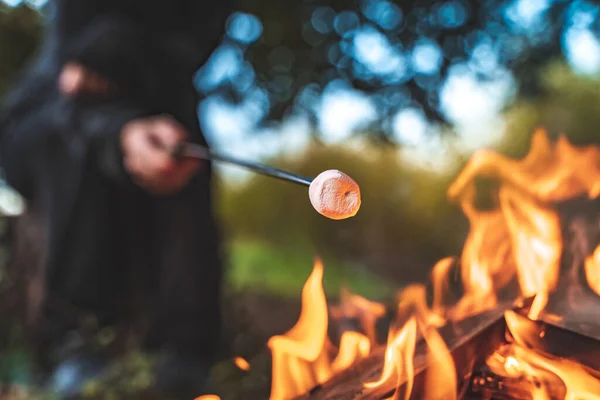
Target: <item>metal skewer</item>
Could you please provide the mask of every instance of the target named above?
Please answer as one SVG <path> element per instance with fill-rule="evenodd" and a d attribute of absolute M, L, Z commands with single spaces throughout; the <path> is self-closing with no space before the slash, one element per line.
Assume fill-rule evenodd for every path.
<path fill-rule="evenodd" d="M 214 160 L 236 165 L 249 169 L 258 173 L 264 175 L 306 186 L 310 186 L 312 179 L 295 174 L 262 164 L 242 160 L 229 156 L 219 154 L 203 146 L 192 143 L 187 142 L 179 144 L 172 152 L 172 154 L 176 159 L 187 158 L 185 157 L 207 160 Z"/>

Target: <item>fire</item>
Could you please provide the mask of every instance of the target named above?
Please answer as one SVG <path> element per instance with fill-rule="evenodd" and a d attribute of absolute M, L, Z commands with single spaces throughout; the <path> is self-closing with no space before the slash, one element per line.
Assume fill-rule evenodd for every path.
<path fill-rule="evenodd" d="M 542 314 L 550 296 L 558 285 L 560 261 L 563 250 L 563 241 L 559 217 L 554 207 L 554 203 L 580 196 L 595 198 L 600 195 L 600 147 L 575 148 L 563 137 L 552 143 L 542 129 L 533 134 L 530 151 L 522 160 L 513 160 L 486 149 L 476 153 L 448 190 L 448 197 L 459 205 L 470 222 L 470 230 L 460 259 L 446 258 L 437 263 L 432 271 L 433 301 L 429 308 L 424 285 L 413 285 L 406 288 L 398 295 L 397 315 L 389 330 L 381 376 L 377 381 L 363 384 L 366 389 L 397 387 L 392 399 L 410 399 L 416 377 L 414 360 L 418 339 L 422 338 L 428 349 L 424 393 L 426 399 L 458 399 L 457 374 L 452 354 L 437 329 L 497 307 L 501 290 L 514 283 L 518 289 L 520 298 L 535 298 L 527 317 L 535 320 Z M 271 399 L 291 399 L 304 393 L 369 354 L 376 345 L 375 321 L 386 313 L 384 306 L 343 291 L 340 305 L 331 309 L 333 318 L 355 318 L 361 322 L 363 332 L 343 332 L 339 350 L 334 349 L 327 336 L 328 319 L 326 298 L 322 286 L 323 267 L 318 261 L 302 292 L 302 311 L 297 325 L 284 335 L 273 337 L 269 342 L 273 357 L 273 381 Z M 552 398 L 551 388 L 545 384 L 557 376 L 566 388 L 566 399 L 600 400 L 600 380 L 577 364 L 567 360 L 555 359 L 528 348 L 522 343 L 512 342 L 491 356 L 487 363 L 500 376 L 525 377 L 533 384 L 529 387 L 530 397 L 539 400 Z M 496 207 L 490 211 L 476 208 L 476 180 L 479 176 L 494 179 L 499 184 L 495 193 Z M 585 261 L 584 269 L 587 283 L 596 294 L 600 295 L 600 246 Z M 460 268 L 463 291 L 462 297 L 452 304 L 448 304 L 449 276 L 456 264 Z M 508 312 L 506 319 L 510 332 L 515 333 L 520 329 L 514 317 Z"/>
<path fill-rule="evenodd" d="M 357 360 L 368 355 L 371 349 L 371 343 L 367 337 L 357 332 L 345 332 L 342 336 L 337 356 L 331 361 L 330 352 L 332 345 L 327 336 L 328 320 L 327 302 L 322 284 L 323 272 L 323 266 L 320 260 L 316 260 L 313 270 L 305 284 L 302 293 L 302 308 L 300 316 L 295 326 L 283 335 L 273 337 L 269 340 L 268 345 L 272 353 L 272 385 L 270 399 L 274 400 L 283 399 L 291 399 L 304 393 L 316 385 L 329 379 L 332 375 L 348 367 Z M 355 297 L 349 297 L 361 304 L 369 304 Z"/>
<path fill-rule="evenodd" d="M 475 154 L 468 164 L 448 190 L 449 197 L 459 203 L 471 223 L 471 231 L 465 244 L 462 260 L 463 283 L 466 293 L 455 310 L 455 318 L 476 314 L 494 307 L 497 301 L 496 292 L 507 284 L 515 274 L 523 296 L 529 297 L 542 293 L 530 317 L 534 318 L 543 310 L 545 295 L 555 289 L 559 273 L 559 263 L 563 245 L 558 214 L 551 207 L 552 202 L 583 194 L 596 197 L 600 188 L 600 171 L 595 167 L 596 175 L 590 167 L 597 163 L 600 153 L 594 148 L 580 150 L 573 147 L 563 137 L 553 146 L 544 131 L 539 130 L 533 135 L 531 151 L 523 160 L 515 161 L 485 150 Z M 498 194 L 498 207 L 491 211 L 478 211 L 475 206 L 475 179 L 480 176 L 497 179 L 500 183 Z M 589 170 L 590 175 L 596 179 L 587 179 Z M 584 164 L 587 169 L 580 169 Z"/>
<path fill-rule="evenodd" d="M 366 383 L 364 387 L 373 388 L 384 385 L 395 377 L 398 387 L 404 384 L 404 398 L 408 400 L 412 391 L 414 375 L 413 359 L 416 345 L 417 329 L 421 332 L 428 347 L 428 369 L 426 377 L 425 390 L 426 398 L 441 398 L 451 400 L 456 398 L 456 374 L 454 366 L 454 362 L 444 341 L 436 329 L 444 321 L 427 306 L 425 286 L 419 285 L 410 285 L 399 294 L 398 315 L 407 314 L 412 315 L 404 325 L 398 329 L 391 330 L 389 335 L 382 375 L 378 381 Z M 439 376 L 445 376 L 444 382 L 440 382 Z M 394 398 L 401 399 L 398 391 Z"/>
<path fill-rule="evenodd" d="M 508 351 L 512 352 L 513 374 L 520 374 L 524 375 L 529 379 L 542 383 L 539 389 L 538 397 L 544 395 L 548 396 L 549 388 L 551 380 L 549 374 L 556 376 L 562 381 L 566 390 L 564 400 L 600 400 L 600 380 L 588 372 L 580 364 L 564 359 L 556 359 L 542 354 L 530 349 L 515 345 L 510 345 Z"/>
<path fill-rule="evenodd" d="M 331 313 L 332 317 L 338 320 L 345 318 L 354 318 L 358 319 L 362 328 L 370 343 L 374 344 L 377 342 L 375 325 L 378 319 L 384 316 L 386 312 L 385 306 L 379 303 L 371 301 L 352 293 L 345 288 L 341 289 L 340 305 L 331 307 Z"/>
<path fill-rule="evenodd" d="M 587 282 L 589 286 L 596 294 L 600 296 L 600 246 L 598 246 L 592 255 L 587 257 L 584 264 L 585 274 Z"/>
<path fill-rule="evenodd" d="M 506 312 L 505 317 L 508 329 L 513 337 L 513 341 L 490 357 L 487 364 L 495 373 L 501 376 L 509 376 L 524 379 L 532 383 L 532 393 L 539 399 L 550 399 L 551 388 L 557 386 L 557 377 L 565 390 L 564 400 L 600 400 L 600 380 L 578 363 L 565 359 L 555 358 L 527 347 L 519 338 L 526 333 L 522 331 L 528 328 L 524 325 L 519 323 L 518 317 L 512 312 Z"/>
<path fill-rule="evenodd" d="M 594 146 L 575 148 L 562 135 L 555 144 L 550 142 L 544 130 L 534 132 L 530 153 L 522 160 L 513 160 L 487 150 L 476 153 L 448 190 L 449 198 L 458 202 L 471 224 L 471 230 L 463 251 L 461 270 L 466 293 L 452 312 L 453 319 L 459 319 L 493 308 L 497 302 L 496 293 L 510 282 L 515 274 L 522 296 L 527 297 L 537 296 L 530 313 L 530 318 L 535 319 L 542 313 L 550 293 L 555 289 L 558 282 L 560 258 L 563 250 L 563 243 L 558 214 L 552 207 L 552 203 L 583 195 L 595 199 L 600 193 L 600 148 Z M 497 195 L 498 207 L 491 211 L 478 211 L 475 206 L 475 180 L 479 177 L 495 178 L 500 184 Z M 600 294 L 600 274 L 595 266 L 599 263 L 600 252 L 586 261 L 586 275 L 588 283 L 593 290 Z"/>
<path fill-rule="evenodd" d="M 441 260 L 433 267 L 432 273 L 433 289 L 434 290 L 433 299 L 432 314 L 437 316 L 441 323 L 443 323 L 443 316 L 445 312 L 445 294 L 448 290 L 448 282 L 447 278 L 455 261 L 454 257 L 448 257 Z"/>
<path fill-rule="evenodd" d="M 273 337 L 269 340 L 268 345 L 272 353 L 272 379 L 271 400 L 289 399 L 304 393 L 316 385 L 326 380 L 332 375 L 328 365 L 328 356 L 326 350 L 327 329 L 328 319 L 326 298 L 322 287 L 323 267 L 321 261 L 317 260 L 311 273 L 302 291 L 302 310 L 298 321 L 295 326 L 283 335 Z"/>
<path fill-rule="evenodd" d="M 564 136 L 560 137 L 556 143 L 551 143 L 544 129 L 537 129 L 532 137 L 531 150 L 523 160 L 513 160 L 488 150 L 481 150 L 473 155 L 470 161 L 448 190 L 448 194 L 451 199 L 460 198 L 465 190 L 473 188 L 476 177 L 481 176 L 498 178 L 505 184 L 519 190 L 519 192 L 530 196 L 542 202 L 547 204 L 586 195 L 590 198 L 596 198 L 600 193 L 600 171 L 598 167 L 598 161 L 600 157 L 600 148 L 593 146 L 578 148 L 570 144 Z"/>
<path fill-rule="evenodd" d="M 371 343 L 367 337 L 357 332 L 347 331 L 342 334 L 338 355 L 331 364 L 331 368 L 333 372 L 339 372 L 349 367 L 357 360 L 368 356 L 371 350 Z"/>
<path fill-rule="evenodd" d="M 398 329 L 392 329 L 388 338 L 388 342 L 385 354 L 385 361 L 381 378 L 375 382 L 366 383 L 364 387 L 371 388 L 378 387 L 395 378 L 399 385 L 405 382 L 405 393 L 404 398 L 408 400 L 411 394 L 413 385 L 414 375 L 413 361 L 415 349 L 417 333 L 417 321 L 415 317 L 411 317 L 408 322 Z M 395 398 L 400 399 L 399 393 L 396 393 Z"/>
<path fill-rule="evenodd" d="M 249 371 L 250 369 L 250 365 L 248 362 L 248 361 L 241 357 L 235 357 L 234 360 L 234 362 L 238 368 L 244 371 Z"/>

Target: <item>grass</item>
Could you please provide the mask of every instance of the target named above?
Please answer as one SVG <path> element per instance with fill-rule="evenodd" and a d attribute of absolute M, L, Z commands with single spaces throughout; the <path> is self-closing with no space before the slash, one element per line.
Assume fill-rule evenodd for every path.
<path fill-rule="evenodd" d="M 323 260 L 324 270 L 323 286 L 327 295 L 336 297 L 343 285 L 353 292 L 369 298 L 376 299 L 389 295 L 392 289 L 385 281 L 366 271 L 349 266 L 332 257 L 316 255 L 307 250 L 298 247 L 286 249 L 258 241 L 242 240 L 230 242 L 229 255 L 228 283 L 231 289 L 240 290 L 255 291 L 274 295 L 299 299 L 302 288 L 312 270 L 315 257 L 318 256 Z"/>
<path fill-rule="evenodd" d="M 238 291 L 253 292 L 269 296 L 299 300 L 304 283 L 312 271 L 315 255 L 308 250 L 299 247 L 285 248 L 274 246 L 264 242 L 252 240 L 238 240 L 229 244 L 228 286 L 233 292 Z M 144 397 L 134 396 L 134 398 L 154 399 L 145 395 L 145 388 L 150 385 L 149 362 L 142 353 L 134 352 L 113 367 L 114 371 L 104 380 L 91 382 L 85 390 L 86 398 L 118 399 L 126 397 L 133 393 L 144 393 Z M 372 299 L 378 299 L 392 292 L 386 282 L 369 273 L 351 267 L 332 257 L 323 256 L 324 272 L 323 287 L 329 296 L 336 297 L 340 289 L 344 285 L 354 292 Z M 31 381 L 32 361 L 28 349 L 15 342 L 3 350 L 0 360 L 0 382 L 11 383 L 24 391 L 3 398 L 14 400 L 26 399 L 35 400 L 56 400 L 48 393 L 36 390 Z M 264 391 L 267 386 L 264 377 L 268 370 L 270 359 L 265 356 L 260 368 L 244 379 L 244 375 L 228 361 L 215 366 L 216 375 L 215 382 L 221 386 L 231 386 L 230 390 L 234 392 L 246 390 L 248 385 Z M 261 352 L 259 358 L 267 353 Z"/>

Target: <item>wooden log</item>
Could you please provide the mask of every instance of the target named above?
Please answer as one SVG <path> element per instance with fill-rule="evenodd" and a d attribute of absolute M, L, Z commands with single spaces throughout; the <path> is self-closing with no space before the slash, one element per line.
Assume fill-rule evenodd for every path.
<path fill-rule="evenodd" d="M 485 362 L 491 354 L 507 343 L 507 337 L 511 342 L 519 343 L 542 354 L 569 359 L 593 370 L 600 371 L 600 342 L 573 332 L 538 321 L 529 320 L 526 316 L 527 308 L 516 312 L 521 333 L 514 337 L 507 335 L 505 318 L 501 309 L 476 317 L 470 318 L 457 325 L 440 329 L 440 333 L 448 343 L 457 372 L 459 397 L 466 400 L 475 398 L 528 400 L 533 399 L 533 391 L 539 382 L 522 378 L 503 377 L 495 375 L 486 367 Z M 363 383 L 377 381 L 381 376 L 384 358 L 384 348 L 380 347 L 367 358 L 301 397 L 297 400 L 345 399 L 360 400 L 385 400 L 394 394 L 396 382 L 389 382 L 376 389 L 365 389 Z M 423 399 L 425 376 L 427 372 L 427 349 L 424 342 L 420 341 L 417 345 L 414 358 L 415 378 L 411 399 Z M 543 383 L 549 399 L 563 399 L 566 389 L 560 378 L 549 374 Z M 468 335 L 464 334 L 470 328 L 474 334 Z M 531 305 L 529 300 L 524 307 Z"/>
<path fill-rule="evenodd" d="M 518 378 L 504 377 L 496 375 L 483 366 L 475 371 L 471 380 L 471 385 L 468 391 L 465 395 L 465 399 L 483 399 L 506 400 L 535 400 L 535 389 L 539 390 L 540 383 L 522 378 Z M 543 382 L 543 387 L 544 393 L 551 399 L 564 399 L 566 392 L 566 388 L 560 379 L 554 376 L 549 375 L 547 380 Z"/>
<path fill-rule="evenodd" d="M 600 297 L 590 287 L 586 280 L 584 268 L 585 260 L 600 244 L 600 199 L 592 200 L 585 198 L 576 198 L 556 205 L 561 222 L 563 242 L 563 249 L 559 282 L 555 292 L 550 295 L 547 305 L 540 319 L 549 324 L 561 327 L 595 339 L 600 341 L 600 320 L 597 316 L 597 311 L 600 307 Z"/>
<path fill-rule="evenodd" d="M 481 360 L 492 354 L 503 342 L 505 329 L 503 314 L 510 307 L 506 306 L 465 320 L 453 325 L 449 325 L 440 329 L 440 333 L 447 344 L 457 369 L 459 391 L 465 392 L 468 387 L 468 378 L 475 365 Z M 380 387 L 366 389 L 364 383 L 377 381 L 381 376 L 384 363 L 385 348 L 381 347 L 377 349 L 368 357 L 362 360 L 325 383 L 316 387 L 308 393 L 297 398 L 297 400 L 362 400 L 385 399 L 392 395 L 396 391 L 396 381 L 387 382 Z M 427 346 L 422 339 L 417 344 L 414 357 L 415 377 L 411 399 L 423 399 L 425 376 L 427 365 Z"/>
<path fill-rule="evenodd" d="M 565 329 L 546 322 L 538 321 L 533 321 L 526 317 L 526 310 L 522 310 L 514 315 L 518 320 L 518 324 L 520 328 L 518 332 L 513 332 L 516 341 L 541 353 L 573 361 L 584 366 L 600 372 L 600 341 L 581 334 L 572 330 Z"/>

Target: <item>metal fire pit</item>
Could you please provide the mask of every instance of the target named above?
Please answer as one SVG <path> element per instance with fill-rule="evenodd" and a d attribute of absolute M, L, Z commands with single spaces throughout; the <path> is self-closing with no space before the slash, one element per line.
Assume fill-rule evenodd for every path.
<path fill-rule="evenodd" d="M 517 338 L 528 347 L 545 354 L 570 360 L 595 371 L 600 371 L 600 340 L 560 326 L 547 321 L 533 321 L 526 317 L 531 300 L 519 306 L 504 305 L 492 311 L 441 328 L 440 333 L 446 342 L 455 364 L 458 380 L 458 398 L 468 400 L 482 399 L 491 400 L 502 400 L 506 399 L 525 400 L 531 399 L 530 391 L 520 389 L 520 381 L 496 376 L 486 367 L 486 360 L 500 348 L 510 343 L 506 321 L 504 315 L 505 311 L 512 310 L 518 315 L 520 325 L 525 327 Z M 302 396 L 297 400 L 343 400 L 383 400 L 395 394 L 395 385 L 387 385 L 374 389 L 364 389 L 363 383 L 378 380 L 381 375 L 384 348 L 375 351 L 366 359 L 358 363 Z M 411 400 L 424 400 L 424 387 L 427 368 L 426 360 L 427 348 L 422 339 L 417 343 L 414 360 L 415 376 Z M 554 391 L 557 399 L 563 399 L 558 395 L 564 393 L 564 386 L 558 384 Z M 568 321 L 577 319 L 572 314 Z"/>
<path fill-rule="evenodd" d="M 512 308 L 509 305 L 466 319 L 458 323 L 441 328 L 440 332 L 450 350 L 456 366 L 459 379 L 459 391 L 467 393 L 470 375 L 480 358 L 491 355 L 504 341 L 505 324 L 503 318 L 504 311 Z M 390 397 L 395 391 L 395 385 L 387 385 L 374 389 L 367 389 L 363 387 L 364 382 L 375 381 L 380 378 L 383 365 L 384 348 L 378 348 L 369 357 L 360 361 L 322 385 L 316 387 L 308 393 L 296 399 L 301 400 L 343 400 L 363 400 L 384 399 Z M 417 344 L 414 357 L 415 377 L 412 399 L 423 399 L 422 395 L 425 379 L 427 347 L 424 341 L 420 340 Z"/>

